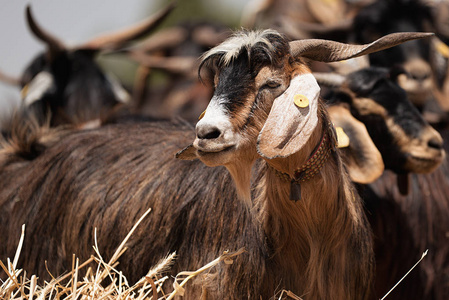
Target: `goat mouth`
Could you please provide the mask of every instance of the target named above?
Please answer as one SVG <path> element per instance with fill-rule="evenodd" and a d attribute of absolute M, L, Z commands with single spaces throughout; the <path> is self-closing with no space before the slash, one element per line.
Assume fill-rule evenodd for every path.
<path fill-rule="evenodd" d="M 408 158 L 408 165 L 409 165 L 412 172 L 419 173 L 427 173 L 432 171 L 440 165 L 444 157 L 443 153 L 440 155 L 427 157 L 414 155 L 409 155 Z"/>
<path fill-rule="evenodd" d="M 235 149 L 235 145 L 231 145 L 222 147 L 218 148 L 206 149 L 197 148 L 197 153 L 201 156 L 211 155 L 216 154 L 229 152 Z"/>

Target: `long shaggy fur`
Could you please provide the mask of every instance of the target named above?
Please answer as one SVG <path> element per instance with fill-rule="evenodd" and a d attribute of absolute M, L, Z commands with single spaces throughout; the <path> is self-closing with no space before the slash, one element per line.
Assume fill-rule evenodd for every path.
<path fill-rule="evenodd" d="M 140 215 L 151 206 L 152 212 L 134 233 L 119 267 L 131 281 L 136 281 L 166 254 L 176 251 L 179 257 L 170 274 L 183 270 L 197 269 L 227 250 L 246 249 L 247 253 L 237 257 L 232 265 L 219 265 L 204 277 L 197 278 L 186 292 L 187 299 L 270 299 L 283 289 L 289 290 L 310 300 L 327 299 L 365 299 L 369 296 L 372 271 L 372 253 L 371 236 L 362 211 L 361 203 L 343 168 L 338 151 L 331 156 L 318 175 L 301 185 L 303 200 L 293 203 L 289 198 L 290 181 L 279 180 L 265 161 L 258 161 L 253 168 L 252 191 L 254 207 L 250 211 L 243 202 L 238 200 L 229 173 L 222 168 L 208 168 L 198 161 L 175 161 L 173 154 L 193 140 L 193 129 L 185 124 L 164 122 L 147 122 L 110 125 L 94 130 L 68 133 L 57 143 L 43 151 L 39 156 L 25 164 L 10 164 L 8 170 L 0 169 L 0 174 L 10 173 L 0 184 L 0 208 L 6 217 L 0 220 L 0 231 L 6 233 L 0 246 L 0 260 L 14 252 L 23 222 L 28 226 L 20 266 L 47 279 L 44 264 L 46 259 L 50 270 L 55 276 L 71 268 L 72 252 L 84 260 L 92 253 L 93 231 L 97 227 L 100 252 L 109 258 Z M 289 157 L 267 162 L 283 171 L 295 169 L 306 161 L 320 140 L 323 132 L 329 132 L 329 119 L 320 101 L 317 127 L 303 148 Z M 245 128 L 246 136 L 255 144 L 258 124 L 250 121 Z M 248 52 L 257 54 L 259 47 L 254 47 Z M 277 41 L 278 36 L 267 36 Z M 288 45 L 285 40 L 278 45 Z"/>

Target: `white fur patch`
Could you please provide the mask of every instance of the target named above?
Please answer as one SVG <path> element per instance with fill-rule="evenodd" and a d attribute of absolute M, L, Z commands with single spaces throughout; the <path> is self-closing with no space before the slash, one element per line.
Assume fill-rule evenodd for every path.
<path fill-rule="evenodd" d="M 54 78 L 50 73 L 46 71 L 42 71 L 35 76 L 22 90 L 22 95 L 23 101 L 26 106 L 29 106 L 35 102 L 41 99 L 46 92 L 54 88 Z"/>
<path fill-rule="evenodd" d="M 252 47 L 258 43 L 262 43 L 266 45 L 270 49 L 273 47 L 267 38 L 267 35 L 274 35 L 281 36 L 276 30 L 267 29 L 262 31 L 249 31 L 247 32 L 243 31 L 239 32 L 219 45 L 213 48 L 207 52 L 202 56 L 202 62 L 214 55 L 220 54 L 224 54 L 222 58 L 222 62 L 227 65 L 239 54 L 242 48 L 246 48 L 248 49 Z"/>

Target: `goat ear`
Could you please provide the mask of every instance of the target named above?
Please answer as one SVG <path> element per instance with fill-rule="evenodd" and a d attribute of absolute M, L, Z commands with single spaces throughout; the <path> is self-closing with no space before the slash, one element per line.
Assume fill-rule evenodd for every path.
<path fill-rule="evenodd" d="M 175 158 L 183 160 L 194 160 L 198 158 L 197 154 L 197 150 L 194 148 L 192 144 L 177 152 L 175 155 Z"/>
<path fill-rule="evenodd" d="M 335 128 L 340 126 L 349 138 L 349 146 L 340 149 L 343 161 L 345 164 L 352 181 L 363 184 L 371 183 L 381 176 L 384 170 L 384 164 L 380 153 L 371 138 L 364 124 L 354 118 L 348 109 L 338 105 L 327 108 Z"/>
<path fill-rule="evenodd" d="M 278 157 L 286 157 L 299 151 L 305 144 L 317 125 L 318 121 L 317 111 L 318 109 L 318 100 L 320 92 L 320 88 L 312 74 L 308 73 L 299 75 L 291 79 L 289 87 L 279 96 L 274 100 L 273 105 L 265 123 L 258 137 L 258 141 L 257 150 L 261 156 L 270 159 Z M 302 107 L 295 105 L 295 96 L 298 96 L 308 100 L 309 106 Z"/>

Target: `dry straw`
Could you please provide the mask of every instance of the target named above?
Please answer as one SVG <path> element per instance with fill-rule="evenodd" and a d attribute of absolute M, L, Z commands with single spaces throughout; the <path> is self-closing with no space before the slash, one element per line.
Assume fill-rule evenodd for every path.
<path fill-rule="evenodd" d="M 127 299 L 131 300 L 156 299 L 171 299 L 176 295 L 182 294 L 188 281 L 198 275 L 222 262 L 229 264 L 234 256 L 241 254 L 245 250 L 241 249 L 233 253 L 226 252 L 218 258 L 196 271 L 179 273 L 175 278 L 174 286 L 169 293 L 164 292 L 163 285 L 168 278 L 160 275 L 170 268 L 175 259 L 176 254 L 172 253 L 162 260 L 134 285 L 130 286 L 125 276 L 115 268 L 121 255 L 126 251 L 125 244 L 143 219 L 151 212 L 149 208 L 137 222 L 115 252 L 111 259 L 107 263 L 99 253 L 95 231 L 95 243 L 94 250 L 96 254 L 80 265 L 79 259 L 74 256 L 71 272 L 58 278 L 54 278 L 42 286 L 38 285 L 37 277 L 33 275 L 28 279 L 26 272 L 16 267 L 22 247 L 25 233 L 25 226 L 23 226 L 20 241 L 12 263 L 8 258 L 6 265 L 0 260 L 0 265 L 7 275 L 6 279 L 0 282 L 0 299 L 8 300 L 25 299 L 48 300 L 77 300 L 81 299 L 92 300 Z M 80 278 L 79 271 L 87 267 L 84 277 Z M 102 285 L 106 278 L 110 278 L 108 286 Z M 97 266 L 92 267 L 93 263 Z"/>
<path fill-rule="evenodd" d="M 115 252 L 109 262 L 105 262 L 99 251 L 95 229 L 95 243 L 94 250 L 96 254 L 82 264 L 79 263 L 79 259 L 73 256 L 72 272 L 58 278 L 54 278 L 42 286 L 37 285 L 37 278 L 34 274 L 28 279 L 26 272 L 16 268 L 23 244 L 25 232 L 25 225 L 22 226 L 21 237 L 13 261 L 8 258 L 6 265 L 0 260 L 0 266 L 8 276 L 5 281 L 0 281 L 0 299 L 5 300 L 31 299 L 42 300 L 104 300 L 119 300 L 168 299 L 173 299 L 176 295 L 183 296 L 188 281 L 222 262 L 229 264 L 233 263 L 232 258 L 244 252 L 244 248 L 232 253 L 226 251 L 216 259 L 196 271 L 187 271 L 181 272 L 174 278 L 173 289 L 170 293 L 164 292 L 163 285 L 168 278 L 160 275 L 169 269 L 177 256 L 174 252 L 162 260 L 134 285 L 130 286 L 125 276 L 115 268 L 121 255 L 126 251 L 125 245 L 141 221 L 151 212 L 149 208 L 137 222 Z M 280 294 L 278 300 L 285 299 L 302 300 L 302 298 L 287 290 L 283 290 Z M 79 278 L 79 270 L 89 267 L 83 278 Z M 419 260 L 404 277 L 426 256 L 427 250 Z M 106 286 L 101 285 L 107 277 L 110 283 Z M 392 289 L 392 290 L 402 281 L 403 277 Z M 391 290 L 382 298 L 386 299 Z M 91 266 L 96 262 L 96 270 Z"/>

